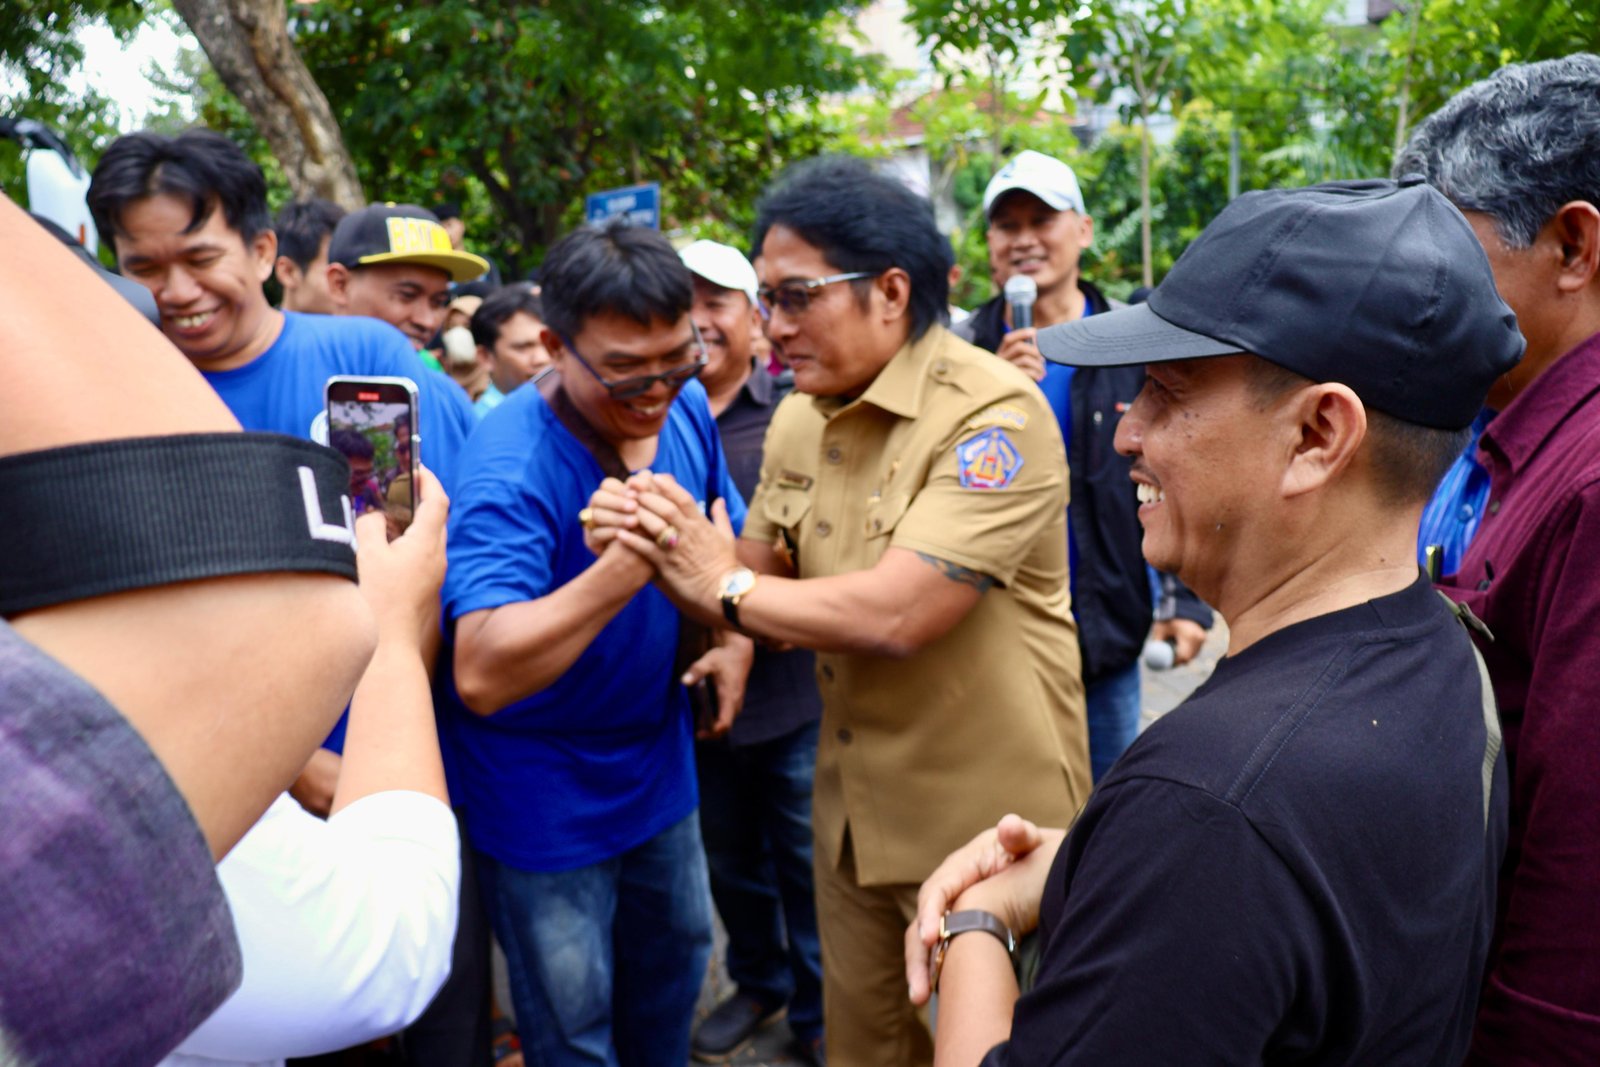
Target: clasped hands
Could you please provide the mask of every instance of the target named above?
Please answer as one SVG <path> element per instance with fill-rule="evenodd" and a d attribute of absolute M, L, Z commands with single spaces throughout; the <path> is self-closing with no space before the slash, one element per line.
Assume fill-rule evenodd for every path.
<path fill-rule="evenodd" d="M 597 555 L 626 552 L 650 569 L 658 586 L 687 616 L 715 626 L 723 622 L 718 589 L 723 576 L 740 565 L 735 550 L 735 536 L 724 500 L 714 501 L 709 519 L 693 496 L 670 475 L 642 471 L 624 482 L 615 478 L 604 478 L 581 515 L 586 546 Z M 709 676 L 716 683 L 718 714 L 715 724 L 696 733 L 703 739 L 725 735 L 739 711 L 753 656 L 753 643 L 740 633 L 721 631 L 715 646 L 689 667 L 681 681 L 690 686 Z"/>
<path fill-rule="evenodd" d="M 709 519 L 693 496 L 669 474 L 641 471 L 623 482 L 615 478 L 604 478 L 585 510 L 585 544 L 598 556 L 619 544 L 650 565 L 661 588 L 684 612 L 701 621 L 716 624 L 721 621 L 719 588 L 722 577 L 740 565 L 735 550 L 735 536 L 724 500 L 714 501 Z"/>
<path fill-rule="evenodd" d="M 993 829 L 985 830 L 966 845 L 949 855 L 922 885 L 918 893 L 917 914 L 905 933 L 905 959 L 909 998 L 915 1005 L 925 1004 L 931 996 L 930 965 L 940 937 L 941 918 L 948 912 L 975 909 L 993 913 L 1019 938 L 1037 928 L 1046 878 L 1066 831 L 1040 827 L 1014 814 L 1007 814 Z"/>

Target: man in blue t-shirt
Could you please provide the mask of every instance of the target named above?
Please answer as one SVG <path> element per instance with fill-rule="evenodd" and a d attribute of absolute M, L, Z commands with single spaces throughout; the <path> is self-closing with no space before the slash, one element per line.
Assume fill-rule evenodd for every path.
<path fill-rule="evenodd" d="M 680 659 L 680 618 L 644 561 L 618 543 L 595 555 L 587 538 L 585 506 L 603 478 L 646 469 L 672 478 L 742 526 L 744 505 L 730 479 L 704 390 L 695 380 L 707 357 L 690 321 L 691 277 L 669 244 L 653 230 L 614 227 L 579 230 L 551 248 L 543 270 L 544 344 L 554 356 L 553 371 L 511 395 L 484 418 L 463 455 L 464 476 L 454 497 L 444 609 L 452 640 L 442 722 L 453 797 L 462 810 L 497 934 L 507 954 L 519 1028 L 534 1061 L 547 1064 L 656 1064 L 680 1067 L 688 1059 L 689 1028 L 712 942 L 708 883 L 698 824 L 688 681 L 714 678 L 718 701 L 702 734 L 725 732 L 738 705 L 753 650 L 738 634 Z"/>

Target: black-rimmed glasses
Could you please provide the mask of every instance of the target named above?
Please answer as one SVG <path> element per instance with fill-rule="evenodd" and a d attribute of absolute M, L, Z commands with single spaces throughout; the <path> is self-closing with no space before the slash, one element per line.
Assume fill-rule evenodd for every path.
<path fill-rule="evenodd" d="M 654 375 L 635 376 L 618 380 L 610 380 L 604 377 L 584 358 L 570 338 L 561 336 L 563 343 L 576 359 L 606 390 L 613 399 L 621 401 L 630 400 L 645 394 L 659 382 L 675 390 L 700 374 L 708 363 L 708 353 L 697 327 L 691 321 L 692 339 L 699 356 L 692 363 Z"/>
<path fill-rule="evenodd" d="M 817 290 L 834 283 L 877 277 L 882 271 L 856 271 L 806 280 L 787 280 L 774 287 L 758 288 L 757 295 L 764 311 L 770 316 L 772 310 L 776 308 L 791 316 L 798 316 L 807 310 Z"/>

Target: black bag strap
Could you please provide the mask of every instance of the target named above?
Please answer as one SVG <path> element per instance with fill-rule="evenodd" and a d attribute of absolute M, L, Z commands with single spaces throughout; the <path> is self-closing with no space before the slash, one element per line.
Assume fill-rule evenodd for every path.
<path fill-rule="evenodd" d="M 551 408 L 557 419 L 593 456 L 606 476 L 626 481 L 631 473 L 614 446 L 599 435 L 575 407 L 562 386 L 559 371 L 552 367 L 545 370 L 533 382 Z M 678 643 L 672 676 L 668 681 L 669 688 L 676 686 L 683 672 L 711 647 L 713 639 L 710 628 L 680 613 Z M 710 461 L 715 452 L 707 450 L 707 515 L 716 495 L 714 464 Z"/>
<path fill-rule="evenodd" d="M 210 433 L 106 441 L 1 457 L 0 463 L 0 607 L 3 616 L 91 597 L 197 579 L 279 571 L 325 573 L 356 580 L 348 462 L 333 449 L 278 434 Z"/>
<path fill-rule="evenodd" d="M 552 367 L 540 373 L 534 381 L 558 420 L 594 457 L 606 477 L 613 477 L 625 482 L 631 473 L 614 446 L 599 435 L 576 408 L 562 386 L 559 371 Z M 712 458 L 714 442 L 702 442 L 707 448 L 707 481 L 705 503 L 708 516 L 711 505 L 718 496 Z"/>

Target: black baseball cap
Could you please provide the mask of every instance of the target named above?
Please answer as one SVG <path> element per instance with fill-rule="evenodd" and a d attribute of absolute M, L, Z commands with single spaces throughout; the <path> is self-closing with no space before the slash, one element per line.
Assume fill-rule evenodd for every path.
<path fill-rule="evenodd" d="M 480 277 L 489 270 L 489 263 L 482 258 L 453 248 L 449 236 L 433 213 L 415 205 L 384 204 L 369 206 L 346 215 L 337 225 L 330 239 L 328 262 L 342 264 L 351 269 L 388 263 L 413 263 L 444 270 L 455 282 L 465 282 Z"/>
<path fill-rule="evenodd" d="M 1117 366 L 1250 353 L 1318 382 L 1347 384 L 1369 407 L 1408 422 L 1443 429 L 1464 429 L 1477 415 L 1492 384 L 1520 360 L 1525 346 L 1513 313 L 1499 297 L 1485 252 L 1466 220 L 1450 202 L 1416 175 L 1396 180 L 1365 180 L 1248 193 L 1231 202 L 1186 250 L 1144 304 L 1043 329 L 1038 336 L 1039 351 L 1052 361 L 1079 366 Z"/>

